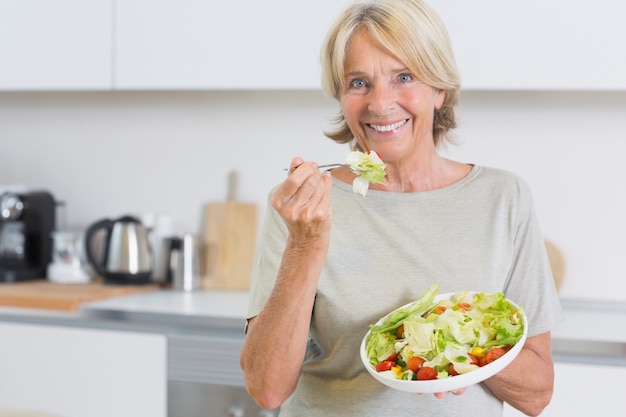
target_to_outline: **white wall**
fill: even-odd
[[[336,113],[335,103],[316,92],[144,92],[50,93],[0,93],[0,184],[22,184],[31,189],[47,189],[66,204],[67,226],[83,227],[100,218],[153,211],[172,215],[176,232],[200,231],[203,204],[225,199],[228,172],[236,169],[240,174],[240,199],[264,205],[268,190],[285,176],[283,169],[295,155],[323,163],[341,161],[349,149],[325,138],[322,133]],[[457,134],[461,144],[448,150],[450,156],[464,161],[510,169],[527,180],[534,192],[536,205],[546,237],[557,245],[565,256],[566,274],[562,292],[563,297],[626,300],[626,218],[626,175],[621,171],[626,150],[626,93],[596,92],[463,92]]]
[[[509,169],[521,175],[531,186],[545,237],[560,249],[565,259],[565,277],[561,293],[563,297],[626,300],[626,174],[623,163],[626,152],[626,93],[580,93],[570,92],[548,93],[467,93],[460,112],[462,125],[458,132],[463,144],[449,151],[457,159]]]
[[[292,155],[301,154],[304,158],[335,161],[346,153],[321,134],[335,110],[331,102],[319,93],[254,93],[232,92],[208,93],[145,93],[112,92],[105,93],[0,93],[0,184],[21,183],[30,188],[48,188],[58,199],[66,202],[69,226],[84,226],[100,218],[147,211],[168,213],[173,216],[174,228],[179,231],[198,231],[202,207],[206,202],[225,200],[227,195],[227,178],[230,171],[238,170],[240,179],[239,199],[264,204],[268,189],[284,177],[283,167],[287,167]]]

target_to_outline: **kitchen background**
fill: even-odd
[[[207,204],[226,200],[229,173],[238,172],[237,200],[259,205],[262,218],[268,192],[286,176],[283,170],[295,155],[322,163],[341,162],[349,149],[323,137],[339,107],[320,92],[318,51],[327,27],[347,0],[292,1],[118,0],[0,0],[0,185],[50,191],[64,206],[61,226],[81,230],[97,220],[127,214],[164,216],[171,219],[171,233],[203,233]],[[591,415],[597,405],[582,399],[601,394],[606,408],[619,408],[619,381],[623,381],[626,338],[621,331],[626,297],[626,217],[626,177],[622,169],[626,146],[626,55],[622,53],[626,30],[622,22],[626,4],[612,0],[528,0],[522,3],[493,0],[431,0],[450,30],[463,81],[455,144],[443,151],[453,159],[515,171],[529,183],[546,240],[561,254],[564,276],[560,291],[568,319],[552,333],[558,379],[553,403],[544,415]],[[0,406],[35,406],[67,415],[167,415],[175,416],[244,415],[227,407],[246,400],[237,356],[247,293],[159,291],[81,304],[80,311],[66,315],[0,307],[0,334],[12,343],[1,343]],[[585,387],[586,396],[571,396],[581,390],[580,376],[609,382]],[[107,392],[106,407],[94,407],[102,391]],[[127,404],[149,407],[156,411],[139,413]],[[249,415],[270,415],[248,407]]]
[[[0,183],[21,184],[31,189],[47,189],[66,204],[67,226],[84,227],[96,219],[130,213],[154,212],[170,215],[176,232],[201,232],[204,204],[226,199],[228,173],[236,169],[240,176],[239,199],[265,206],[268,191],[285,177],[283,170],[296,155],[322,163],[342,161],[348,149],[325,138],[322,132],[336,113],[337,105],[317,91],[224,91],[216,92],[180,92],[0,93]],[[464,91],[459,112],[458,145],[448,147],[447,154],[463,161],[509,169],[519,174],[530,184],[545,237],[559,248],[565,260],[565,278],[561,290],[563,297],[626,300],[625,234],[626,226],[626,176],[623,172],[623,157],[626,153],[626,92],[592,92]]]
[[[224,2],[215,5],[196,0],[147,2],[143,0],[81,2],[74,0],[52,2],[3,0],[0,4],[0,148],[0,185],[19,185],[31,190],[46,189],[65,204],[64,227],[83,228],[98,219],[128,214],[162,214],[171,219],[173,233],[203,233],[204,204],[226,199],[228,173],[239,172],[238,200],[260,204],[262,217],[268,191],[285,177],[283,170],[294,155],[324,163],[342,161],[348,149],[323,137],[339,107],[319,91],[318,50],[327,27],[346,1],[296,5],[288,1],[246,2],[245,7]],[[528,181],[534,192],[536,206],[546,239],[562,254],[565,269],[561,295],[568,298],[626,300],[626,217],[626,177],[622,170],[626,125],[626,58],[620,54],[622,4],[603,0],[588,11],[585,2],[529,1],[521,8],[492,1],[432,1],[448,26],[464,81],[456,136],[460,143],[445,150],[454,159],[512,170]]]

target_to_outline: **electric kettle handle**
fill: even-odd
[[[92,239],[96,232],[102,229],[106,229],[110,233],[111,229],[113,225],[113,221],[109,219],[104,219],[94,223],[90,226],[89,226],[85,232],[85,251],[87,258],[89,262],[100,276],[104,275],[106,272],[104,266],[97,261],[93,252]],[[105,242],[108,241],[108,235],[105,239]],[[105,250],[106,253],[106,247]]]

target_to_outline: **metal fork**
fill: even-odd
[[[347,164],[335,163],[336,164],[331,164],[319,165],[318,168],[321,169],[327,169],[325,170],[331,169],[337,167],[344,167],[354,172],[360,173],[361,172],[365,172],[365,170],[358,168],[352,166]],[[284,168],[285,171],[289,171],[292,169],[290,168]]]

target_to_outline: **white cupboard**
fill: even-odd
[[[320,89],[319,51],[328,28],[349,0],[328,0],[300,2],[287,0],[243,1],[174,0],[0,0],[0,90],[83,90],[300,89]],[[626,13],[626,3],[610,0],[598,0],[592,3],[576,0],[530,0],[523,2],[504,2],[497,0],[429,0],[430,4],[439,12],[450,33],[461,73],[463,89],[475,90],[626,90],[626,54],[621,53],[626,27],[621,21]]]
[[[619,382],[626,380],[626,366],[608,366],[592,364],[555,362],[555,374],[554,391],[552,401],[541,414],[541,417],[586,416],[596,416],[602,411],[607,411],[610,416],[617,410],[623,409],[623,384]],[[507,405],[505,408],[504,417],[521,417],[526,415]]]
[[[0,90],[94,90],[107,89],[111,87],[112,31],[112,0],[0,0]]]
[[[165,335],[160,334],[16,323],[0,323],[0,416],[12,410],[51,413],[60,417],[135,417],[140,416],[165,417],[167,413],[167,344]]]
[[[598,0],[591,2],[580,0],[532,0],[509,2],[494,0],[429,0],[430,4],[437,10],[449,31],[462,77],[463,88],[477,90],[626,90],[626,54],[622,53],[626,30],[623,20],[626,10],[626,3],[613,0]]]
[[[317,89],[320,85],[319,51],[325,34],[333,19],[346,1],[299,2],[290,0],[250,0],[213,2],[201,0],[126,0],[116,2],[115,89]]]

